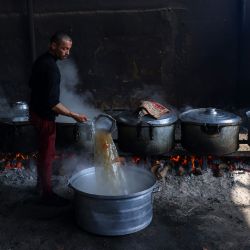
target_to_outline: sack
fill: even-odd
[[[158,119],[164,114],[170,112],[170,110],[164,106],[154,101],[142,101],[140,106],[139,107],[140,111],[140,116],[146,115],[148,114],[152,116],[157,119]]]

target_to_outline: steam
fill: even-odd
[[[85,91],[87,92],[81,93],[77,92],[77,86],[80,81],[77,68],[74,62],[70,59],[62,61],[59,61],[58,64],[61,74],[61,83],[60,102],[72,111],[78,113],[87,115],[88,119],[92,119],[96,116],[102,112],[93,107],[95,106],[93,105],[94,98],[90,91]],[[71,118],[63,116],[58,116],[56,120],[60,122],[75,122]]]
[[[0,118],[14,118],[16,115],[15,109],[11,106],[7,98],[6,99],[6,94],[2,86],[0,86]]]
[[[88,154],[85,152],[81,153],[83,154],[75,154],[74,157],[69,157],[68,159],[64,159],[61,163],[60,174],[65,176],[70,177],[75,174],[82,170],[93,166],[92,160],[93,162],[92,156]]]
[[[6,99],[2,97],[1,96],[0,103],[0,113],[1,117],[4,117],[4,119],[7,115],[8,117],[10,116],[10,112],[12,112],[11,107],[8,103]],[[1,89],[0,87],[0,91],[1,93]]]
[[[145,84],[140,88],[136,89],[131,95],[131,98],[135,100],[148,100],[150,99],[158,102],[162,104],[163,105],[167,105],[167,100],[166,102],[167,97],[165,93],[165,90],[160,86]]]
[[[189,105],[186,105],[180,108],[180,113],[185,112],[189,110],[193,109],[195,108]]]
[[[134,109],[138,108],[140,101],[145,100],[152,100],[159,103],[176,113],[178,113],[178,111],[175,107],[168,103],[167,98],[168,100],[168,94],[165,89],[161,86],[157,85],[154,84],[154,85],[145,84],[141,87],[136,89],[131,93],[130,98],[131,108]]]

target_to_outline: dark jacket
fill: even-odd
[[[34,112],[41,117],[48,120],[55,120],[56,114],[51,108],[56,105],[60,102],[59,97],[60,99],[60,81],[61,77],[59,69],[56,63],[56,58],[48,52],[39,57],[33,64],[31,76],[29,82],[29,86],[31,89],[31,96],[29,106],[30,110]]]

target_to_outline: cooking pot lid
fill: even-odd
[[[144,126],[149,126],[153,125],[155,126],[168,125],[172,124],[177,121],[177,114],[173,111],[171,111],[163,115],[158,119],[156,119],[149,115],[145,115],[141,117],[139,117],[137,113],[132,111],[125,111],[121,113],[116,117],[118,123],[124,123],[122,124],[137,126],[135,125],[141,124]]]
[[[224,125],[236,125],[240,123],[241,123],[241,118],[238,116],[232,113],[227,112],[220,109],[212,108],[200,108],[196,109],[192,109],[184,112],[179,117],[182,122],[187,122],[192,123],[203,124]]]

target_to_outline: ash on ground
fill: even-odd
[[[34,205],[31,199],[37,195],[33,193],[36,183],[36,175],[35,166],[16,169],[1,169],[0,174],[0,197],[1,201],[0,212],[0,250],[55,249],[76,249],[101,250],[116,249],[123,250],[133,248],[140,250],[168,250],[205,249],[209,250],[220,249],[250,250],[250,172],[243,171],[224,172],[221,177],[215,177],[210,169],[203,171],[202,175],[177,176],[172,174],[167,174],[165,178],[157,182],[153,195],[153,220],[147,228],[141,231],[127,236],[111,237],[102,237],[86,233],[76,225],[72,210],[62,210],[58,208],[50,208]],[[69,176],[60,171],[53,175],[53,183],[55,191],[63,196],[72,197],[72,191],[67,185]]]
[[[157,182],[158,191],[153,195],[159,206],[165,206],[167,202],[179,206],[178,210],[181,217],[192,213],[196,209],[203,206],[208,207],[212,206],[215,203],[231,203],[244,206],[250,206],[250,192],[249,188],[250,182],[250,173],[242,171],[227,172],[221,177],[214,177],[212,170],[207,170],[201,175],[181,176],[167,175],[166,178]]]

